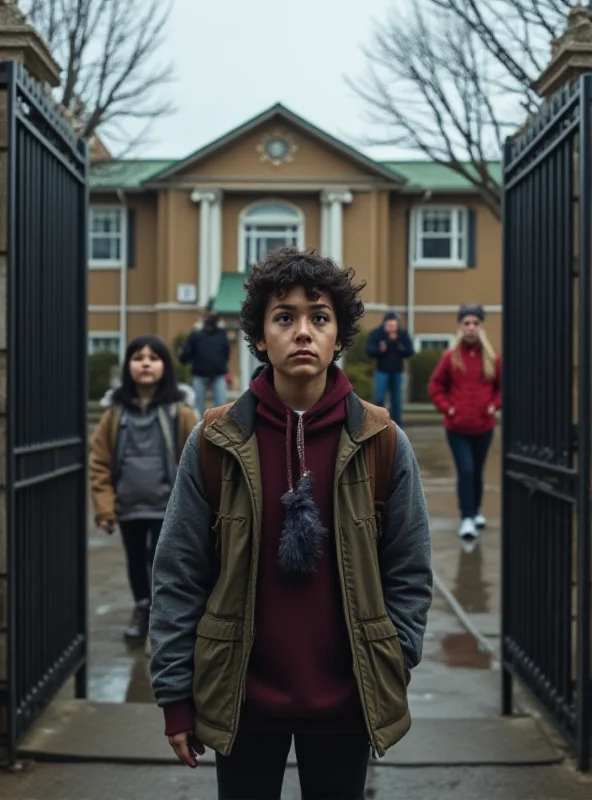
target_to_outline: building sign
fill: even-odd
[[[197,292],[195,284],[178,284],[177,289],[177,302],[182,303],[194,304],[197,300]]]

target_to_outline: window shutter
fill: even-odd
[[[468,233],[467,250],[467,267],[473,268],[477,266],[476,253],[476,244],[477,222],[477,215],[475,210],[469,208],[467,216]]]
[[[135,210],[127,208],[127,267],[132,269],[135,265]]]

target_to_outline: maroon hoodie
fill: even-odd
[[[297,415],[286,407],[273,388],[271,368],[266,368],[253,380],[250,389],[259,400],[255,426],[259,449],[263,492],[260,552],[255,617],[256,634],[247,672],[246,699],[241,719],[243,729],[306,733],[363,731],[365,726],[355,678],[338,573],[333,525],[333,491],[336,459],[340,437],[346,421],[347,408],[346,397],[353,389],[341,369],[330,369],[327,390],[318,403],[303,416],[306,469],[312,473],[313,497],[324,526],[329,532],[315,574],[304,577],[286,577],[278,567],[278,544],[284,521],[284,508],[281,498],[288,489],[287,442],[291,442],[292,473],[295,485],[300,476],[296,439]]]
[[[346,421],[347,410],[346,397],[353,389],[341,369],[330,368],[327,390],[318,403],[303,416],[305,463],[312,476],[313,497],[324,526],[329,532],[315,574],[304,577],[285,577],[278,567],[278,544],[284,521],[284,507],[281,499],[288,489],[286,433],[289,420],[293,482],[297,484],[300,475],[296,439],[297,415],[286,407],[273,388],[271,367],[264,369],[251,383],[251,391],[259,399],[255,427],[259,450],[263,498],[255,625],[256,635],[247,671],[246,694],[240,724],[243,730],[302,733],[361,733],[366,729],[354,673],[337,565],[333,523],[333,488],[339,440]],[[193,702],[189,699],[164,706],[167,736],[193,728]]]

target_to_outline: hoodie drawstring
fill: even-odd
[[[290,408],[287,408],[286,443],[287,472],[288,484],[288,488],[290,492],[294,492],[294,487],[292,465],[292,432],[294,413]],[[304,477],[307,473],[305,462],[304,429],[303,415],[301,413],[298,420],[296,434],[296,440],[298,457],[299,461],[300,477]]]

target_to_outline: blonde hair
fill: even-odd
[[[485,379],[492,381],[496,375],[496,367],[497,357],[494,349],[488,339],[485,332],[482,328],[479,332],[479,341],[481,345],[482,359],[482,368]],[[455,339],[450,348],[451,355],[451,359],[453,366],[464,371],[465,367],[460,351],[460,346],[464,338],[462,332],[459,331]]]

